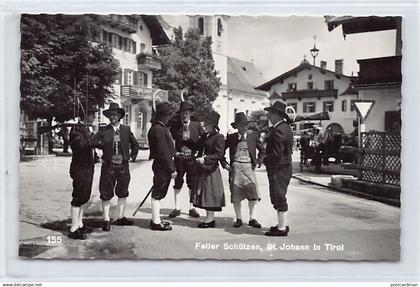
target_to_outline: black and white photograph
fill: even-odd
[[[17,257],[27,259],[143,259],[365,261],[399,262],[401,257],[400,228],[401,208],[401,140],[403,16],[358,15],[290,16],[208,14],[162,15],[142,14],[24,14],[20,14],[20,71],[19,248]]]

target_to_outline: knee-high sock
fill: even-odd
[[[286,212],[278,211],[278,229],[280,230],[284,230],[286,229],[287,221],[287,216]]]
[[[110,210],[111,204],[110,200],[106,201],[103,200],[102,203],[103,213],[105,222],[106,221],[110,221]]]
[[[152,204],[152,219],[153,223],[158,224],[162,223],[161,222],[160,215],[160,200],[157,200],[152,198],[151,202]]]
[[[71,226],[70,231],[73,232],[78,229],[79,225],[79,217],[80,207],[76,207],[72,206],[71,209],[71,221],[72,225]]]
[[[253,201],[248,201],[249,209],[249,217],[250,221],[251,219],[255,219],[255,208],[257,204],[257,201],[255,200],[251,200]]]
[[[181,209],[179,203],[180,205],[179,200],[181,189],[174,189],[174,195],[175,209],[179,210]]]
[[[207,210],[206,213],[206,217],[205,222],[207,223],[212,221],[216,218],[214,217],[215,211],[211,211]]]
[[[237,221],[238,219],[242,220],[241,207],[241,202],[237,202],[239,203],[233,203],[234,207],[234,209]]]
[[[193,190],[189,189],[189,195],[190,205],[190,209],[194,209],[193,203],[191,201],[191,195],[192,191]]]
[[[118,198],[118,202],[119,212],[118,219],[120,219],[124,217],[125,217],[125,211],[127,200],[127,198]]]
[[[83,207],[82,205],[79,209],[78,223],[78,227],[81,228],[83,227]]]

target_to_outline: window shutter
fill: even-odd
[[[143,83],[146,88],[148,85],[148,74],[147,73],[143,73]]]
[[[128,69],[124,69],[124,85],[128,85]]]
[[[133,71],[133,85],[138,85],[138,71]]]
[[[137,51],[136,46],[137,45],[136,41],[133,41],[133,53],[136,54],[136,49]]]

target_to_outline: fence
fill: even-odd
[[[366,132],[361,134],[361,147],[359,151],[360,155],[359,160],[359,179],[364,181],[376,183],[395,185],[400,186],[401,154],[401,137],[400,133],[380,132]]]

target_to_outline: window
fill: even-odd
[[[246,116],[250,115],[249,114],[249,110],[246,110]]]
[[[342,109],[342,111],[345,112],[347,111],[347,100],[342,100],[342,105],[341,103]]]
[[[204,19],[201,17],[199,17],[198,20],[198,25],[199,33],[200,35],[204,35]]]
[[[328,80],[324,81],[324,89],[327,90],[334,90],[334,80]]]
[[[118,48],[118,46],[119,36],[116,34],[111,34],[112,36],[112,47],[114,48]]]
[[[288,90],[286,90],[290,92],[292,91],[296,91],[297,89],[297,83],[288,83]]]
[[[297,112],[297,103],[287,103],[287,107],[288,106],[294,107],[292,108],[296,111],[294,112]]]
[[[123,46],[123,37],[119,36],[118,37],[118,49],[122,50]]]
[[[140,53],[145,53],[146,51],[146,45],[144,43],[140,43]]]
[[[238,110],[237,108],[234,108],[234,115],[236,115]]]
[[[148,85],[148,74],[147,73],[143,73],[143,83],[144,87],[147,87]]]
[[[127,85],[132,85],[133,83],[133,71],[131,70],[126,70],[128,71],[127,76]]]
[[[303,112],[306,113],[312,113],[316,112],[316,103],[314,102],[307,102],[303,103]]]
[[[136,85],[136,87],[139,83],[139,73],[137,71],[133,71],[133,85]]]
[[[136,120],[137,124],[137,129],[138,129],[142,130],[143,128],[143,112],[139,109],[137,112]]]
[[[333,112],[334,110],[334,101],[324,101],[323,104],[323,111],[326,112]]]
[[[312,90],[313,88],[313,82],[307,82],[307,89]]]
[[[217,22],[217,33],[219,37],[221,36],[223,31],[223,27],[221,19],[219,18]]]
[[[115,83],[115,84],[120,85],[124,84],[122,82],[122,70],[120,67],[118,70],[118,74],[117,79]]]
[[[357,101],[355,100],[351,100],[350,105],[350,111],[355,111],[355,104],[353,104]]]
[[[311,74],[309,74],[308,77],[309,80],[312,80],[313,75]]]

